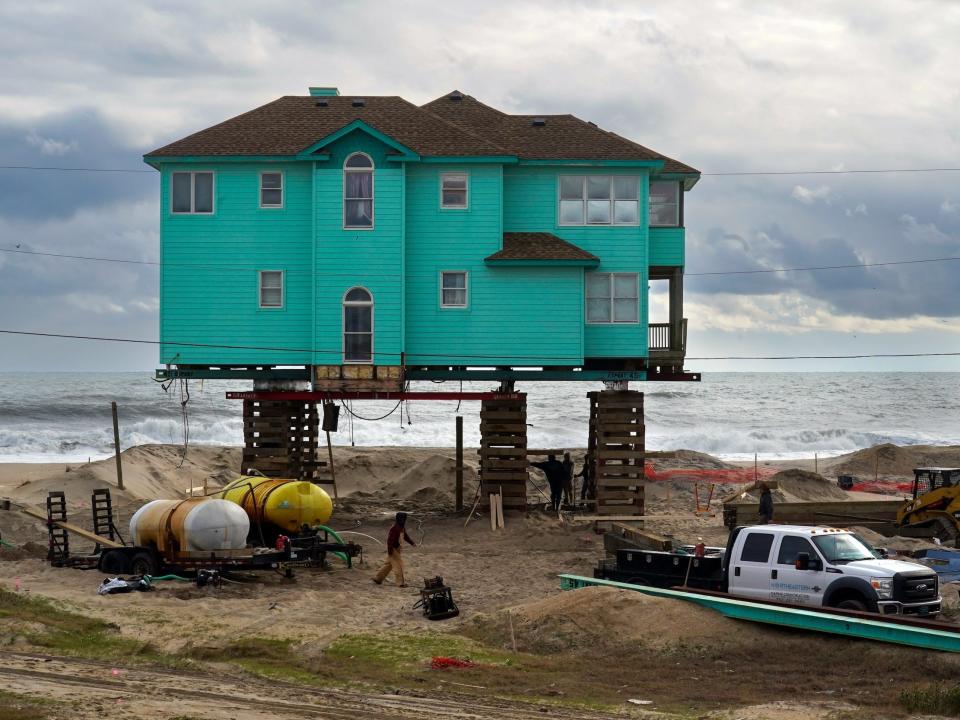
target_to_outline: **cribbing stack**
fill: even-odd
[[[527,505],[528,460],[527,455],[526,394],[506,392],[481,401],[480,424],[481,446],[478,452],[480,459],[481,503],[488,507],[490,494],[501,493],[504,508],[525,509]]]
[[[645,435],[643,393],[630,390],[587,392],[590,403],[590,417],[588,450],[596,484],[596,514],[601,515],[644,515],[644,489]]]
[[[255,471],[269,477],[288,478],[318,482],[321,469],[327,464],[318,457],[318,435],[320,420],[316,403],[299,401],[250,399],[243,401],[244,431],[244,447],[241,474],[250,474]]]

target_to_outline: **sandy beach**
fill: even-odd
[[[95,594],[102,577],[95,571],[54,568],[45,563],[46,531],[44,523],[12,510],[0,512],[2,539],[18,547],[0,549],[0,581],[7,597],[46,598],[58,608],[109,624],[119,636],[164,657],[182,659],[197,673],[210,671],[201,658],[228,665],[231,683],[251,670],[237,659],[239,640],[280,643],[296,658],[297,674],[309,668],[330,682],[344,682],[344,667],[366,673],[355,656],[333,670],[328,661],[359,638],[376,637],[401,644],[425,632],[453,656],[468,642],[473,652],[511,653],[513,640],[523,661],[565,684],[515,688],[516,677],[491,670],[465,671],[451,682],[494,688],[492,694],[522,696],[525,701],[622,708],[624,697],[655,695],[658,709],[673,711],[691,702],[709,717],[819,718],[864,702],[868,687],[855,696],[821,696],[798,704],[787,692],[772,699],[788,703],[776,715],[748,714],[771,699],[772,688],[764,679],[743,680],[732,693],[723,667],[710,660],[703,687],[696,691],[649,679],[665,656],[693,652],[693,657],[749,656],[786,642],[792,655],[770,659],[770,675],[802,673],[805,661],[863,653],[879,668],[895,663],[907,677],[932,672],[930,657],[910,648],[880,647],[828,637],[802,637],[767,627],[745,626],[700,609],[627,592],[590,589],[560,594],[557,573],[589,574],[603,554],[603,539],[590,523],[566,512],[563,519],[538,509],[507,515],[505,529],[493,532],[487,517],[480,514],[464,527],[466,515],[453,513],[455,455],[453,449],[336,447],[335,456],[340,501],[330,524],[364,546],[364,560],[351,570],[335,559],[329,570],[301,570],[292,581],[270,573],[209,589],[186,583],[159,583],[157,592],[102,597]],[[122,530],[133,511],[149,499],[184,497],[190,488],[217,487],[236,476],[239,448],[191,447],[181,466],[181,447],[156,445],[131,448],[122,455],[125,490],[117,490],[114,459],[84,464],[0,464],[0,497],[41,507],[49,490],[65,490],[73,522],[90,527],[90,493],[96,487],[111,487]],[[722,544],[727,538],[716,498],[737,485],[718,488],[710,513],[695,514],[695,485],[700,472],[738,472],[742,466],[684,450],[673,459],[655,461],[655,472],[671,479],[648,483],[646,492],[649,529],[687,543],[702,537],[709,544]],[[778,498],[843,498],[832,477],[857,470],[863,475],[882,462],[884,477],[904,479],[915,463],[960,464],[960,448],[881,447],[817,462],[829,478],[780,483]],[[411,588],[372,585],[370,576],[383,557],[383,542],[393,513],[402,508],[412,514],[408,530],[418,545],[406,553]],[[442,575],[453,590],[461,615],[437,626],[413,608],[421,578]],[[43,651],[29,631],[0,613],[0,642],[16,654]],[[594,656],[606,658],[630,657],[633,670],[589,671],[582,678],[558,667]],[[477,485],[476,451],[466,451],[465,497],[472,502]],[[209,702],[194,699],[187,710],[211,717],[241,717]],[[792,467],[812,469],[812,460],[764,465],[767,475]],[[528,499],[536,502],[542,480],[533,472]],[[480,692],[430,680],[439,691]],[[798,682],[815,686],[824,680],[811,673]],[[151,709],[149,697],[137,712]],[[635,647],[647,648],[639,661]]]

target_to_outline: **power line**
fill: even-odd
[[[786,272],[827,270],[901,265],[953,261],[960,260],[960,256],[896,261],[868,263],[849,264],[845,265],[766,269],[700,272],[694,273],[684,273],[684,277],[697,276],[726,275],[755,274]]]
[[[262,269],[263,265],[229,265],[198,263],[162,263],[158,261],[152,261],[92,256],[66,254],[18,249],[19,248],[0,248],[0,252],[25,255],[89,261],[118,263],[136,265],[172,267],[198,268],[221,270],[257,270]],[[308,273],[320,277],[368,277],[396,278],[400,277],[400,273],[383,274],[359,273],[342,273],[314,272],[309,268],[297,268],[283,271],[289,273]]]
[[[761,171],[737,171],[705,172],[699,173],[704,177],[768,176],[823,175],[868,174],[913,173],[960,172],[960,167],[928,167],[926,168],[887,168],[865,169],[817,170]],[[0,165],[0,169],[13,170],[74,172],[129,173],[144,173],[155,174],[156,170],[117,168],[71,167],[55,166],[9,165]]]
[[[90,172],[113,173],[145,173],[156,174],[156,170],[136,169],[109,168],[73,167],[45,166],[14,165],[0,165],[0,169],[9,170],[53,171],[66,172]]]
[[[158,261],[150,261],[103,257],[65,254],[9,248],[0,248],[0,252],[67,259],[154,266],[215,269],[260,270],[260,265],[226,265],[199,263],[162,263]],[[842,265],[787,268],[761,269],[684,273],[685,277],[727,275],[756,274],[861,268],[955,261],[960,260],[960,256],[945,257]],[[318,276],[331,276],[353,277],[357,274],[345,273],[323,273],[313,273]],[[397,278],[400,274],[377,274],[363,273],[363,277],[382,277]],[[293,269],[285,272],[310,272],[310,269]]]
[[[153,340],[67,334],[0,329],[1,334],[80,340],[187,347],[309,353],[341,354],[342,350],[331,350],[219,344]],[[690,357],[684,359],[693,361],[758,360],[854,359],[924,357],[949,357],[960,356],[959,352],[900,353],[884,353],[841,355],[740,356]],[[456,354],[456,357],[470,359],[499,359],[542,360],[545,356],[485,355]],[[442,354],[412,353],[413,357],[450,357],[449,353]],[[552,356],[550,360],[583,360],[578,356]],[[376,352],[372,355],[399,357],[405,353]]]
[[[828,175],[861,174],[906,173],[960,172],[960,167],[942,167],[938,168],[893,168],[871,169],[829,170],[768,171],[741,171],[719,172],[706,172],[700,174],[703,176],[722,177],[745,176],[780,176],[803,175]]]

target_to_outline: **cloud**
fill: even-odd
[[[791,193],[791,197],[806,205],[810,205],[814,203],[818,200],[823,200],[827,205],[831,204],[831,188],[828,186],[820,186],[814,189],[808,188],[802,185],[795,185]]]
[[[937,167],[960,153],[960,95],[954,76],[960,61],[960,6],[927,0],[845,3],[811,0],[800,14],[793,7],[742,0],[699,4],[694,15],[682,4],[549,1],[338,3],[332,15],[303,2],[265,4],[256,0],[217,3],[103,1],[94,14],[83,4],[54,0],[42,3],[0,3],[0,157],[4,164],[142,168],[141,153],[287,94],[304,93],[309,85],[335,85],[348,94],[398,94],[420,104],[456,87],[506,111],[575,114],[706,171],[862,169],[890,167]],[[827,183],[807,176],[704,177],[685,198],[686,261],[689,272],[839,265],[946,256],[960,243],[960,202],[941,198],[952,175],[903,173],[832,175]],[[848,332],[858,324],[898,334],[903,327],[939,328],[956,316],[960,285],[957,262],[806,272],[688,277],[689,309],[712,311],[711,322],[731,333],[756,332],[757,343],[776,343],[777,328],[826,327],[809,333]],[[62,252],[154,259],[158,251],[158,175],[57,173],[0,170],[0,243]],[[0,255],[0,322],[141,337],[155,333],[156,269]],[[153,363],[153,349],[113,353],[142,368]],[[0,349],[0,369],[13,363],[9,342]],[[93,366],[102,361],[102,348],[84,357]]]
[[[863,203],[858,203],[852,210],[849,208],[845,209],[845,213],[847,217],[853,217],[857,215],[861,215],[864,216],[868,215],[867,206]]]

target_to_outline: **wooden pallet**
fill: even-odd
[[[528,475],[526,417],[526,394],[513,394],[509,397],[482,400],[480,414],[481,446],[478,451],[480,462],[481,502],[485,507],[489,505],[489,494],[501,494],[503,508],[525,508],[527,504],[527,487]]]
[[[645,434],[643,406],[643,393],[635,391],[599,391],[586,394],[590,400],[590,421],[588,447],[589,458],[592,463],[596,485],[595,511],[597,515],[639,516],[644,514],[644,488]]]

